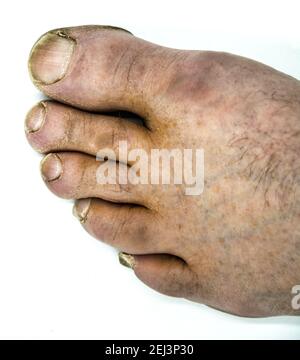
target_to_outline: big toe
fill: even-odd
[[[150,93],[150,83],[158,83],[152,78],[158,75],[161,62],[161,55],[155,56],[158,46],[136,38],[123,29],[99,26],[85,26],[51,31],[42,36],[34,46],[31,52],[29,62],[29,70],[33,81],[37,87],[47,95],[59,101],[87,110],[98,111],[125,110],[133,112],[143,116],[149,112],[146,108],[153,97]]]

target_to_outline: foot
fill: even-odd
[[[137,277],[154,289],[167,295],[182,297],[242,316],[261,316],[300,313],[291,307],[292,287],[300,283],[300,201],[299,193],[300,170],[300,85],[299,81],[257,62],[230,54],[202,51],[186,51],[164,48],[142,40],[122,29],[97,26],[86,26],[52,31],[41,37],[34,46],[30,56],[29,67],[33,83],[52,100],[39,103],[28,114],[26,120],[26,135],[33,148],[46,155],[41,164],[42,176],[48,188],[59,197],[76,200],[74,212],[87,232],[120,250],[120,262],[133,268]],[[205,158],[205,182],[203,194],[192,196],[186,195],[186,185],[125,184],[100,184],[96,177],[100,162],[95,157],[99,149],[110,148],[118,153],[121,141],[127,141],[129,149],[143,149],[149,154],[152,149],[203,149]],[[118,110],[133,113],[144,119],[143,124],[117,114]],[[133,164],[121,158],[109,159],[113,167],[115,159],[126,169]]]

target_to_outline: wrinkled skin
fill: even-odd
[[[300,178],[300,81],[257,62],[226,53],[176,50],[158,46],[140,39],[121,29],[94,26],[62,29],[52,32],[38,41],[31,53],[29,63],[32,79],[36,86],[53,100],[40,103],[30,111],[26,119],[26,135],[31,145],[41,153],[48,154],[41,167],[44,180],[51,191],[62,198],[83,199],[76,202],[75,213],[89,233],[123,252],[134,255],[132,264],[135,274],[146,284],[164,294],[190,299],[240,316],[266,316],[286,314],[299,315],[299,310],[293,310],[291,305],[293,285],[300,284],[300,214],[299,182]],[[109,147],[117,149],[119,140],[127,140],[131,148],[205,149],[205,191],[199,196],[185,196],[184,185],[128,185],[117,186],[97,184],[95,174],[99,165],[95,158],[98,149]],[[121,110],[137,114],[144,119],[144,126],[106,112]],[[62,63],[62,54],[71,62]]]

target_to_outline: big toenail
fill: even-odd
[[[131,255],[126,253],[120,252],[119,255],[119,260],[120,264],[126,267],[133,269],[135,266],[135,261],[134,256]]]
[[[48,33],[41,37],[34,46],[31,52],[29,62],[29,70],[32,77],[35,82],[44,84],[45,85],[50,85],[62,79],[65,75],[68,69],[75,46],[75,41],[62,31],[57,31]]]
[[[63,167],[62,162],[58,155],[56,154],[49,154],[42,160],[41,165],[41,172],[44,180],[50,182],[59,179],[63,171]]]
[[[25,124],[25,129],[26,133],[33,133],[39,130],[42,126],[44,122],[46,114],[46,109],[44,103],[39,103],[39,104],[32,108],[29,112],[26,117]]]
[[[89,199],[80,199],[75,202],[73,209],[73,214],[81,223],[85,223],[86,222],[88,213],[90,208],[91,200]]]

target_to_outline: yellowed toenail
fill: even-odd
[[[63,167],[62,162],[60,158],[57,154],[48,154],[42,161],[40,166],[43,179],[48,182],[51,182],[59,179],[62,174],[63,170]]]
[[[76,43],[72,38],[62,31],[58,31],[54,32],[50,32],[41,37],[34,46],[31,52],[29,62],[29,70],[32,78],[35,83],[39,83],[45,85],[50,85],[62,79],[65,75],[68,69]]]
[[[46,115],[46,108],[45,104],[42,102],[32,108],[28,113],[26,117],[25,124],[25,132],[29,134],[30,133],[34,133],[41,129],[44,123]]]
[[[81,223],[85,223],[87,219],[87,217],[90,207],[91,203],[91,199],[80,199],[75,202],[73,209],[73,214]]]
[[[121,252],[119,254],[119,262],[124,266],[129,268],[134,269],[135,265],[135,259],[132,255]]]

